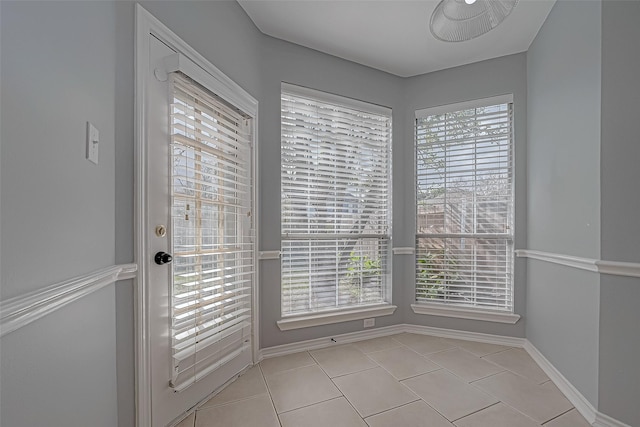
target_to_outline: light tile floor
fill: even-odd
[[[524,350],[496,345],[406,333],[269,359],[254,367],[180,423],[178,427],[501,427],[589,427],[587,423]]]

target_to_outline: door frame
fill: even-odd
[[[151,427],[151,348],[148,319],[149,305],[148,290],[146,280],[151,260],[145,244],[151,232],[146,225],[148,208],[147,197],[147,153],[146,116],[147,112],[145,103],[149,65],[149,49],[151,37],[156,37],[177,53],[187,58],[197,65],[220,85],[222,92],[233,93],[234,98],[240,101],[240,106],[252,110],[244,112],[253,114],[253,170],[252,213],[254,224],[254,250],[253,259],[255,268],[252,286],[252,356],[254,364],[258,362],[259,342],[259,290],[257,284],[259,276],[258,250],[259,246],[258,173],[258,101],[191,47],[140,5],[136,3],[135,49],[135,68],[134,175],[135,179],[134,194],[134,234],[135,262],[138,266],[138,273],[135,282],[134,302],[135,312],[135,371],[136,427]]]

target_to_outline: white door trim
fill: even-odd
[[[135,326],[136,340],[135,349],[136,371],[136,427],[151,427],[151,377],[149,331],[148,317],[149,313],[148,298],[148,290],[146,286],[148,253],[145,244],[147,233],[145,222],[148,214],[147,195],[147,164],[148,158],[145,126],[147,113],[145,104],[149,59],[150,36],[154,36],[178,53],[189,59],[205,72],[218,81],[225,89],[219,95],[226,99],[227,93],[233,93],[246,113],[250,114],[253,118],[254,152],[254,174],[253,209],[255,241],[254,246],[254,261],[255,269],[252,298],[253,302],[252,350],[254,363],[257,363],[259,355],[259,299],[257,281],[259,276],[258,251],[259,243],[257,242],[259,218],[257,198],[258,172],[257,164],[258,152],[257,136],[258,124],[258,101],[191,47],[141,6],[136,4],[135,85],[135,188],[134,199],[135,215],[134,226],[135,248],[135,262],[140,269],[136,278],[135,309]]]

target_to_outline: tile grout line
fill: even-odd
[[[378,415],[406,406],[410,404],[418,402],[423,400],[420,397],[411,390],[411,392],[415,394],[417,398],[415,400],[402,404],[401,405],[386,409],[382,411],[371,414],[366,417],[360,417],[364,420],[366,419],[364,418],[369,418]]]
[[[296,408],[288,410],[282,412],[277,414],[278,416],[286,414],[303,409],[319,404],[328,402],[339,399],[344,398],[346,399],[346,395],[345,397],[341,392],[341,396],[334,397],[316,402],[312,403]]]
[[[275,407],[275,403],[274,403],[270,388],[262,370],[262,367],[260,363],[257,363],[258,367],[262,376],[264,382],[267,389],[267,392],[272,405],[273,410],[276,415],[276,419],[277,419],[280,426],[281,427],[282,427],[282,423],[280,419],[280,417]]]
[[[364,418],[361,413],[357,410],[353,404],[337,385],[333,380],[334,379],[330,378],[331,381],[334,385],[340,392],[347,402],[359,417],[367,424],[364,420]]]
[[[453,424],[454,422],[459,421],[463,419],[483,411],[492,407],[498,405],[502,403],[503,402],[499,400],[499,401],[482,408],[481,408],[461,417],[457,418],[454,420],[449,420],[449,422]],[[445,417],[447,420],[449,419]]]
[[[572,408],[552,418],[548,420],[541,424],[543,425],[543,426],[548,423],[570,412],[576,408],[572,406]]]

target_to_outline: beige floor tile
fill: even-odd
[[[539,384],[541,384],[549,380],[548,376],[544,372],[528,354],[524,349],[513,349],[483,357],[483,358],[501,366],[517,374],[525,377]]]
[[[352,373],[372,368],[378,365],[374,362],[355,346],[351,344],[347,344],[314,351],[310,352],[313,357],[326,373],[332,378],[338,376]]]
[[[392,374],[397,379],[402,380],[414,376],[440,369],[442,368],[409,348],[402,346],[402,347],[385,350],[368,354],[367,355]]]
[[[555,387],[546,386],[540,386],[532,381],[507,371],[475,382],[473,384],[490,393],[509,405],[540,423],[543,423],[555,417],[572,408],[572,406],[569,402]]]
[[[448,342],[457,347],[464,349],[477,356],[483,356],[496,353],[510,349],[511,347],[500,345],[478,342],[474,341],[451,339],[445,339],[446,342]]]
[[[302,408],[279,415],[283,427],[366,427],[366,424],[344,397],[335,399]]]
[[[576,409],[574,409],[550,421],[543,426],[545,427],[590,427],[590,425],[580,414]]]
[[[259,366],[254,366],[242,375],[218,394],[202,405],[202,408],[223,404],[248,398],[268,392],[261,372]]]
[[[268,394],[264,394],[259,396],[223,405],[200,409],[196,413],[195,427],[279,427],[280,425]]]
[[[401,382],[412,390],[430,405],[449,420],[454,421],[465,416],[499,402],[496,398],[485,393],[463,381],[454,375],[445,370],[439,370],[403,381]]]
[[[516,411],[501,403],[495,405],[458,420],[454,424],[458,427],[539,427],[540,425],[532,419]]]
[[[429,359],[450,371],[465,381],[470,382],[504,371],[504,368],[488,362],[462,349],[457,348],[455,349],[427,355]]]
[[[304,352],[296,353],[288,355],[265,359],[260,362],[263,374],[266,376],[287,370],[316,365],[315,361],[306,351]]]
[[[342,396],[340,392],[322,370],[317,366],[309,366],[277,373],[266,377],[267,383],[277,412],[280,413],[296,409],[331,399]]]
[[[421,400],[366,418],[365,422],[371,427],[453,427],[453,425],[432,408]]]
[[[403,345],[398,342],[391,337],[393,336],[386,336],[384,337],[376,338],[368,340],[361,341],[353,343],[358,349],[365,353],[369,353],[398,347]]]
[[[193,412],[187,417],[175,426],[176,427],[194,427],[195,421],[195,412]]]
[[[390,374],[383,369],[380,367],[368,370],[335,378],[333,381],[362,417],[366,417],[372,415],[418,400],[418,397],[407,388],[401,384]]]
[[[447,342],[441,338],[425,335],[406,333],[394,337],[394,339],[411,348],[421,354],[429,354],[455,348],[455,346]]]

